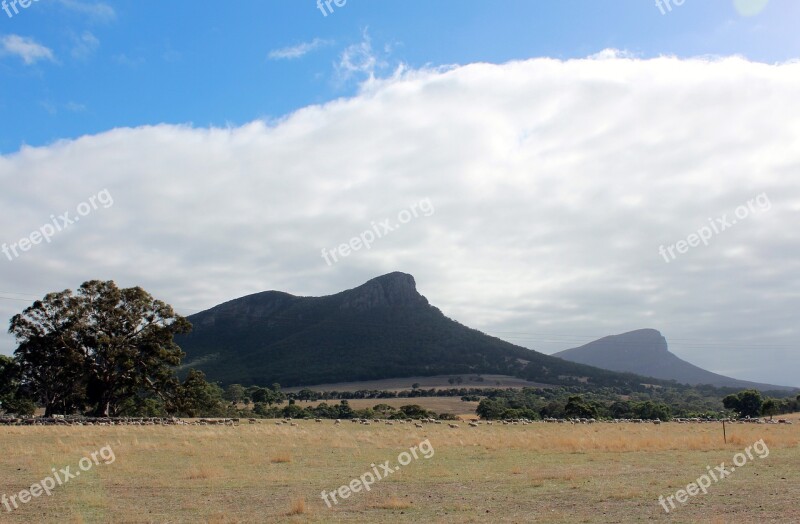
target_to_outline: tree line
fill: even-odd
[[[771,416],[800,410],[800,397],[764,398],[755,389],[738,392],[705,386],[691,387],[677,385],[655,386],[620,384],[591,388],[578,384],[547,388],[526,388],[519,390],[466,387],[421,389],[418,383],[407,391],[316,392],[306,388],[296,393],[284,393],[277,382],[268,387],[231,384],[226,388],[207,381],[203,373],[191,368],[181,381],[176,374],[185,355],[173,337],[191,331],[191,322],[174,312],[173,308],[138,287],[119,289],[113,281],[93,281],[83,283],[79,289],[50,293],[11,319],[9,331],[19,343],[13,358],[0,355],[0,413],[28,415],[43,407],[46,416],[77,414],[93,416],[153,416],[210,417],[215,416],[349,418],[416,418],[435,415],[411,403],[396,410],[385,405],[367,410],[352,410],[345,400],[360,398],[409,398],[459,395],[464,401],[480,401],[477,413],[483,418],[635,418],[668,420],[672,417]],[[295,401],[340,400],[339,405],[297,406]],[[463,377],[450,377],[450,385],[462,385]]]
[[[753,418],[800,411],[800,396],[781,398],[762,397],[757,390],[746,390],[730,394],[721,399],[718,395],[703,397],[693,390],[673,390],[658,388],[646,393],[637,393],[622,395],[614,387],[591,391],[575,388],[524,388],[520,390],[499,390],[481,400],[476,412],[483,419],[499,419],[526,418],[533,420],[553,418],[638,419],[667,421],[676,417],[714,419],[733,417]]]

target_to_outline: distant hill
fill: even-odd
[[[745,389],[752,388],[764,391],[771,390],[792,390],[796,388],[751,382],[732,378],[710,372],[681,359],[669,351],[666,339],[655,329],[642,329],[618,335],[608,336],[579,347],[562,351],[551,355],[573,362],[594,366],[613,371],[628,372],[691,385],[709,384],[718,387],[728,387]]]
[[[189,335],[176,337],[176,341],[187,354],[183,371],[190,367],[202,370],[210,380],[231,383],[266,385],[277,382],[285,387],[406,377],[479,373],[517,376],[545,384],[638,385],[642,378],[576,364],[520,347],[466,327],[446,317],[417,292],[414,277],[403,273],[393,273],[373,279],[354,289],[323,297],[299,297],[276,291],[268,291],[233,300],[189,317],[194,327]]]

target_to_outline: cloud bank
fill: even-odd
[[[640,60],[612,52],[581,60],[534,59],[504,64],[475,64],[432,70],[404,70],[387,79],[369,79],[358,96],[300,110],[275,123],[256,122],[230,129],[167,125],[120,129],[0,156],[2,243],[16,242],[105,188],[113,195],[114,206],[94,213],[11,261],[0,254],[0,290],[36,295],[78,285],[89,278],[113,279],[123,286],[139,285],[188,314],[246,294],[274,288],[305,296],[333,293],[389,271],[405,271],[416,276],[419,290],[448,316],[506,339],[547,353],[575,346],[601,336],[646,327],[661,329],[674,353],[704,368],[745,379],[796,386],[800,258],[796,223],[800,205],[800,110],[795,101],[800,85],[800,63],[767,65],[736,58],[686,60],[668,57]],[[431,217],[412,222],[330,266],[320,252],[335,247],[424,198],[437,210]],[[658,248],[673,244],[762,193],[772,205],[667,263]],[[0,300],[0,317],[7,319],[26,305],[24,301]],[[4,335],[0,348],[10,353],[14,342]]]

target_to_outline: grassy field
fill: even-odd
[[[489,426],[450,428],[446,425],[361,425],[346,423],[299,421],[297,427],[266,421],[234,427],[203,426],[131,427],[0,427],[0,494],[13,495],[51,474],[51,468],[76,467],[81,458],[108,445],[114,450],[114,463],[101,462],[69,482],[9,513],[0,505],[0,522],[449,522],[698,522],[799,522],[797,474],[800,470],[800,422],[793,425],[728,425],[728,444],[723,444],[720,424],[629,424]],[[731,463],[733,456],[762,438],[769,448],[769,457],[754,459],[668,515],[658,503],[659,495],[669,496],[721,462]],[[386,478],[328,508],[319,495],[322,490],[332,491],[387,461],[397,466],[399,454],[427,439],[435,452],[428,458],[420,456]]]

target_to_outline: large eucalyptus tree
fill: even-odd
[[[49,294],[12,318],[9,332],[15,336],[19,345],[14,355],[21,368],[21,382],[46,407],[46,415],[57,413],[71,413],[87,410],[95,416],[115,416],[122,404],[138,395],[156,395],[162,397],[176,386],[174,370],[184,354],[173,340],[173,335],[188,333],[192,325],[184,318],[176,314],[168,304],[155,299],[140,287],[119,289],[113,281],[88,281],[74,293],[70,290]]]

